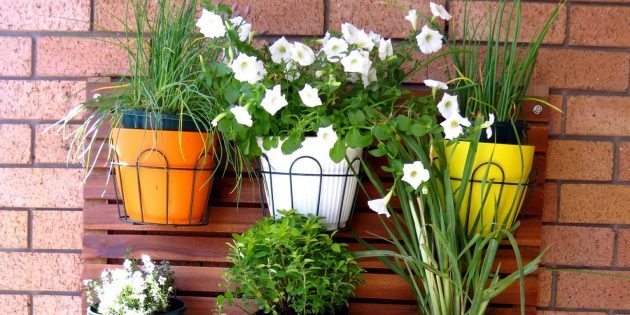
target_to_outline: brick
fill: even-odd
[[[45,125],[40,125],[36,127],[35,136],[36,141],[35,148],[35,152],[34,156],[37,163],[78,163],[78,161],[68,156],[68,152],[72,138],[72,132],[76,131],[76,126],[70,125],[61,130],[58,126],[52,126],[47,124]]]
[[[542,218],[543,222],[557,222],[558,202],[558,188],[557,184],[553,183],[544,183],[544,203],[543,207]]]
[[[69,315],[74,314],[81,314],[83,310],[82,307],[82,301],[80,296],[68,296],[46,295],[33,295],[34,315],[45,314],[56,314],[60,315],[65,314]]]
[[[32,240],[34,249],[82,249],[82,232],[83,228],[82,213],[81,211],[35,211],[33,214]]]
[[[621,142],[619,146],[619,162],[617,169],[617,173],[618,179],[623,180],[630,180],[630,142]]]
[[[630,7],[608,6],[578,5],[571,6],[570,35],[569,43],[575,45],[599,46],[622,47],[627,47],[630,43],[630,24],[627,17],[630,16]]]
[[[32,0],[26,1],[4,0],[0,0],[0,30],[37,30],[60,31],[88,31],[90,18],[90,0]]]
[[[0,62],[0,76],[31,76],[32,40],[30,37],[2,37],[0,40],[0,49],[3,53],[3,59],[1,64]]]
[[[412,0],[400,0],[395,2],[387,1],[373,1],[366,5],[366,2],[361,0],[330,0],[330,16],[329,27],[334,30],[340,31],[341,24],[345,22],[351,23],[367,32],[373,31],[387,37],[404,38],[410,35],[412,31],[410,23],[404,19],[410,8],[416,9],[420,13],[430,16],[429,1],[425,0],[416,1]],[[421,29],[425,22],[419,16],[418,23],[418,29]],[[433,2],[443,5],[445,1],[441,0]]]
[[[4,314],[21,315],[29,315],[29,295],[10,295],[0,294],[0,304],[2,308]]]
[[[537,307],[545,307],[550,305],[552,292],[552,280],[553,276],[552,272],[548,271],[540,270],[538,274],[538,290]]]
[[[82,208],[83,202],[82,188],[81,186],[83,173],[83,169],[39,168],[20,168],[16,169],[8,168],[2,168],[0,171],[0,207],[36,207],[59,208]]]
[[[75,76],[79,77],[96,76],[110,76],[123,74],[127,73],[129,65],[127,52],[123,48],[116,45],[121,43],[118,39],[112,38],[89,38],[67,37],[43,37],[38,40],[37,50],[38,58],[36,73],[41,76]]]
[[[4,81],[0,80],[0,116],[4,119],[41,119],[56,120],[61,118],[72,108],[76,106],[84,100],[84,90],[87,83],[78,81]]]
[[[0,210],[0,248],[28,248],[28,211],[16,211]]]
[[[627,295],[630,284],[630,272],[614,271],[613,272],[584,270],[585,271],[559,271],[557,277],[556,307],[578,308],[601,309],[630,309],[630,300]],[[599,274],[588,274],[595,272]]]
[[[548,141],[547,160],[547,166],[546,175],[548,179],[598,180],[612,180],[613,160],[614,150],[612,142],[604,141],[553,140]]]
[[[21,124],[0,124],[0,138],[4,140],[0,144],[0,163],[23,164],[31,163],[31,129],[29,125]]]
[[[530,42],[535,40],[556,7],[556,3],[522,3],[521,23],[518,40],[520,42]],[[489,14],[496,14],[499,6],[496,2],[486,1],[475,1],[474,4],[470,3],[467,9],[467,13],[469,20],[469,26],[468,33],[472,34],[477,26],[485,32],[479,34],[481,39],[486,39],[488,20]],[[558,16],[552,25],[542,43],[559,44],[563,43],[566,36],[566,10],[561,9]],[[450,8],[453,18],[451,23],[457,39],[461,39],[461,35],[463,30],[464,16],[466,12],[466,2],[462,1],[456,1],[451,3]],[[506,5],[504,13],[504,20],[509,19],[512,8],[512,5]],[[514,33],[513,24],[509,31],[510,35]],[[503,28],[502,33],[504,35],[507,28]],[[513,40],[512,35],[509,40]]]
[[[624,91],[628,89],[630,67],[629,54],[623,52],[601,51],[582,49],[578,50],[562,49],[550,49],[540,49],[533,81],[537,84],[546,85],[552,88],[560,88],[613,91]]]
[[[549,129],[549,135],[558,135],[562,133],[562,126],[563,120],[565,116],[565,113],[561,112],[563,109],[563,101],[564,97],[561,95],[553,94],[549,96],[548,101],[558,109],[551,109],[549,112],[549,121],[548,125]]]
[[[630,267],[630,229],[623,229],[618,231],[618,240],[616,266],[626,267]]]
[[[605,315],[609,313],[603,312],[592,312],[572,311],[539,311],[538,310],[537,315]]]
[[[3,281],[0,282],[0,290],[23,290],[46,291],[77,291],[80,289],[81,263],[80,254],[52,253],[8,252],[0,252],[0,267],[3,271]]]
[[[563,226],[555,226],[545,225],[542,231],[542,239],[543,247],[551,247],[542,260],[544,264],[559,265],[588,266],[611,266],[613,255],[614,231],[609,228],[585,227]],[[583,254],[588,252],[588,256]]]
[[[572,96],[568,98],[565,134],[589,135],[626,136],[630,136],[630,126],[627,122],[630,118],[630,97],[610,96]]]
[[[605,184],[563,184],[561,187],[560,200],[560,212],[559,221],[569,223],[586,223],[609,224],[630,224],[630,217],[628,214],[628,204],[630,204],[630,186]]]

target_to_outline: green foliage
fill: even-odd
[[[523,115],[521,107],[526,95],[533,73],[540,46],[560,11],[564,6],[564,0],[560,2],[550,14],[545,23],[541,26],[537,35],[532,36],[531,41],[524,46],[518,45],[518,41],[524,41],[520,34],[522,4],[520,0],[513,1],[501,0],[495,6],[490,6],[484,17],[475,24],[470,13],[470,7],[473,1],[465,1],[463,20],[459,26],[462,30],[460,41],[450,43],[451,48],[457,49],[452,58],[459,79],[454,90],[458,94],[460,106],[467,117],[474,117],[478,113],[482,113],[486,118],[491,113],[495,114],[497,121],[511,121],[522,119]]]
[[[217,299],[220,311],[225,303],[232,305],[238,296],[245,303],[252,299],[262,312],[272,314],[330,314],[347,305],[347,300],[354,295],[355,286],[362,282],[361,268],[347,249],[347,244],[335,243],[316,217],[311,215],[307,217],[297,214],[295,210],[281,211],[283,217],[275,220],[270,217],[265,218],[243,234],[234,236],[234,241],[230,246],[228,260],[234,265],[224,274],[229,291]]]

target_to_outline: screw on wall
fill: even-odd
[[[538,104],[540,105],[535,105],[532,110],[535,115],[540,115],[542,113],[543,109],[542,105]]]

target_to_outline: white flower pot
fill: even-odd
[[[346,227],[353,209],[357,188],[358,180],[353,171],[345,160],[339,163],[334,163],[329,156],[329,150],[316,137],[307,137],[299,150],[289,155],[284,155],[279,146],[268,151],[263,149],[263,155],[260,159],[260,165],[264,186],[265,195],[270,214],[279,217],[278,210],[296,209],[299,214],[311,214],[323,217],[322,224],[329,230],[333,230]],[[358,175],[360,170],[359,158],[362,153],[362,149],[348,149],[346,153],[348,158],[352,162],[353,168]]]

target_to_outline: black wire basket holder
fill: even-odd
[[[536,187],[538,175],[538,170],[535,166],[530,173],[526,181],[521,183],[505,181],[505,171],[500,165],[492,161],[482,163],[475,167],[471,175],[471,179],[469,180],[468,205],[465,222],[462,222],[467,233],[471,227],[470,216],[473,192],[475,185],[483,185],[484,181],[474,179],[483,168],[496,167],[501,174],[499,179],[487,179],[485,182],[484,192],[489,191],[498,185],[499,191],[495,204],[500,204],[505,186],[519,186],[524,188],[517,192],[518,196],[515,200],[519,200],[517,205],[512,208],[505,218],[512,218],[510,222],[496,222],[496,215],[494,225],[502,225],[506,223],[510,225],[515,221],[520,213],[511,213],[515,210],[520,212],[520,209],[527,207],[531,194]],[[483,228],[481,225],[483,220],[483,213],[488,197],[486,194],[481,203],[480,208],[472,227],[474,228],[471,233]],[[451,180],[455,180],[463,182],[463,178],[450,177]],[[529,188],[530,193],[526,193]]]
[[[118,155],[114,149],[114,159],[111,163],[113,173],[117,180],[114,180],[115,195],[118,200],[117,205],[118,216],[121,221],[141,225],[187,226],[199,226],[208,224],[211,208],[210,189],[205,197],[205,205],[204,212],[200,221],[193,221],[193,208],[195,197],[197,181],[201,172],[209,172],[210,174],[208,182],[202,185],[212,185],[213,178],[214,166],[209,168],[200,167],[208,157],[212,158],[211,153],[207,152],[200,154],[195,163],[193,168],[177,167],[171,167],[165,154],[156,148],[151,148],[143,151],[138,154],[135,164],[129,164],[120,162]],[[145,209],[141,181],[141,170],[163,170],[164,174],[166,190],[165,199],[165,218],[164,222],[147,222],[145,219],[145,211],[150,211],[150,209]],[[170,173],[174,171],[181,172],[192,172],[192,176],[190,200],[190,205],[188,211],[188,223],[179,224],[169,223],[170,205],[169,201],[171,183],[170,182]],[[125,189],[137,189],[140,209],[140,220],[135,220],[131,219],[124,204],[125,200]],[[135,168],[137,187],[117,187],[124,185],[121,168]],[[140,159],[147,154],[157,154],[164,164],[161,166],[151,166],[141,165]]]
[[[290,210],[288,209],[277,209],[276,191],[274,191],[274,178],[277,180],[283,178],[285,181],[288,176],[290,204],[292,209],[294,209],[298,199],[306,196],[296,196],[296,190],[294,186],[297,179],[302,178],[315,178],[316,186],[310,191],[316,191],[316,196],[309,196],[316,199],[315,215],[323,218],[325,226],[330,230],[345,230],[350,228],[358,193],[358,185],[360,185],[358,176],[360,169],[360,158],[355,158],[349,163],[345,174],[330,174],[324,173],[324,169],[322,165],[316,158],[306,155],[300,156],[293,160],[287,172],[274,171],[267,155],[263,154],[260,158],[258,167],[256,169],[257,176],[259,183],[259,189],[261,201],[261,208],[263,216],[271,215],[274,219],[279,215],[276,210]],[[337,210],[338,214],[336,218],[329,218],[322,215],[322,191],[327,181],[343,178],[342,193],[338,203]],[[297,163],[306,161],[313,163],[318,171],[313,173],[299,172],[294,170]],[[349,206],[349,212],[347,220],[344,225],[344,207],[347,206],[348,198],[351,199]],[[295,209],[300,213],[313,213],[312,209]],[[356,180],[354,190],[350,190],[351,180]],[[263,163],[266,163],[267,169],[265,169]],[[325,222],[332,222],[332,224]]]

